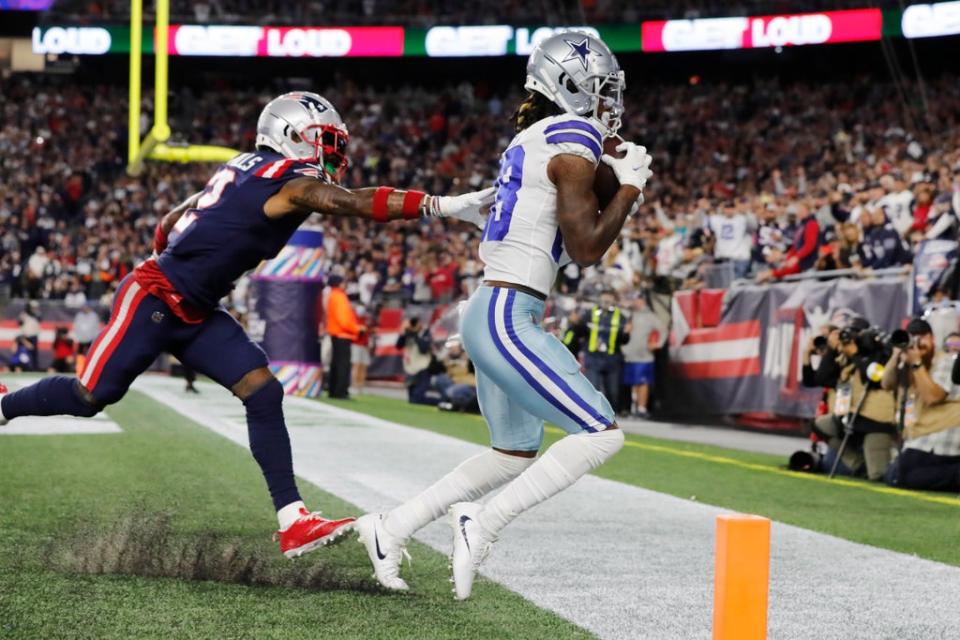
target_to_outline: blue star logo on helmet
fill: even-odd
[[[571,40],[564,40],[565,43],[570,46],[570,51],[567,56],[563,61],[564,62],[575,59],[579,60],[582,65],[584,70],[587,70],[588,66],[587,56],[592,52],[589,47],[589,38],[585,37],[579,43]]]

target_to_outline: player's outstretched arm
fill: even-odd
[[[279,217],[296,212],[318,212],[322,214],[366,218],[381,222],[402,219],[417,219],[423,217],[447,217],[463,220],[483,227],[483,213],[494,200],[494,187],[457,196],[433,196],[417,191],[405,191],[389,187],[367,188],[353,190],[307,178],[289,181],[278,194],[265,203],[265,213],[270,217]]]
[[[548,176],[557,187],[557,218],[567,252],[573,260],[583,267],[597,263],[620,234],[624,222],[642,196],[642,190],[651,173],[649,169],[650,159],[644,148],[624,142],[617,150],[626,150],[625,156],[619,160],[606,155],[601,159],[612,167],[621,185],[618,191],[604,210],[598,214],[598,202],[593,190],[595,166],[584,158],[569,154],[556,155],[548,164]]]

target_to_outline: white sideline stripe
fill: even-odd
[[[18,418],[6,426],[0,426],[0,436],[94,435],[103,434],[122,433],[121,427],[106,414],[101,412],[90,418],[84,418],[69,416],[58,416],[40,417],[34,416]],[[31,374],[17,375],[3,378],[9,387],[11,392],[38,381],[41,377]]]
[[[760,338],[744,338],[740,339],[684,345],[671,349],[671,360],[680,363],[690,363],[711,362],[760,357]]]
[[[607,640],[709,640],[711,625],[715,518],[723,509],[588,475],[565,491],[518,518],[505,531],[480,572],[524,597]],[[960,637],[960,569],[774,522],[772,534],[769,637],[778,640],[863,640],[880,638],[902,640],[954,640]],[[415,495],[458,463],[486,447],[301,398],[287,397],[284,404],[298,476],[366,511],[381,511]],[[241,402],[213,383],[200,382],[201,396],[182,393],[181,380],[144,375],[133,386],[180,414],[246,448],[248,442]],[[415,537],[445,555],[450,551],[451,533],[444,518],[421,530]],[[411,584],[414,594],[426,588],[416,575]]]
[[[101,420],[97,420],[89,418],[78,418],[70,416],[52,416],[50,417],[29,417],[19,418],[8,426],[0,426],[0,436],[39,436],[62,435],[92,435],[118,433],[122,433],[122,429],[114,422],[108,418]]]
[[[136,281],[131,281],[129,286],[123,297],[116,317],[111,322],[104,337],[98,344],[96,349],[84,367],[84,372],[80,382],[85,386],[87,386],[103,354],[116,337],[117,334],[124,323],[128,314],[132,301],[141,288]]]
[[[501,289],[495,289],[495,325],[499,338],[513,358],[551,395],[588,426],[602,430],[606,426],[600,423],[557,385],[519,350],[509,335],[505,322],[505,309],[507,294]]]

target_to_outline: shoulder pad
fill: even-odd
[[[545,119],[539,123],[543,126],[542,133],[547,144],[557,148],[557,153],[570,153],[584,157],[597,164],[603,152],[603,138],[598,128],[586,119],[579,116],[565,114]]]

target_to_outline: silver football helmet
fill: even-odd
[[[332,104],[320,95],[310,92],[290,92],[273,99],[263,109],[257,123],[256,146],[268,148],[290,159],[320,164],[331,178],[337,183],[348,164],[346,153],[349,136],[346,125]]]
[[[625,86],[624,74],[611,50],[599,39],[583,32],[569,31],[554,35],[544,40],[535,48],[528,61],[525,88],[542,94],[567,112],[595,120],[606,137],[612,136],[621,127],[621,118],[624,111],[622,97]]]

